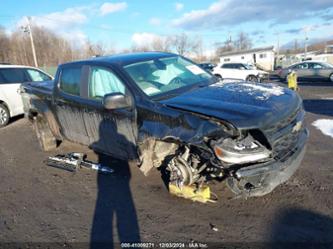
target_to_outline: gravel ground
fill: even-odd
[[[145,178],[135,166],[107,158],[99,158],[89,151],[89,158],[106,162],[117,171],[112,175],[100,175],[92,171],[82,169],[75,174],[46,166],[43,162],[51,153],[41,152],[31,126],[25,119],[18,119],[0,131],[0,242],[36,242],[42,245],[46,242],[58,243],[62,246],[88,246],[90,241],[116,242],[129,240],[147,242],[185,242],[196,241],[220,248],[224,245],[241,245],[251,247],[262,245],[266,248],[275,245],[279,242],[325,242],[328,247],[333,245],[333,138],[324,135],[310,124],[315,120],[323,118],[333,119],[333,84],[319,83],[301,84],[301,92],[307,112],[306,121],[310,134],[306,155],[301,166],[291,179],[264,197],[244,199],[234,199],[232,194],[223,183],[212,183],[212,191],[218,195],[218,204],[201,204],[169,195],[157,170]],[[88,151],[79,146],[66,143],[61,145],[57,152]],[[70,242],[85,242],[80,244]]]

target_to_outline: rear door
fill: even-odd
[[[21,83],[26,82],[31,80],[23,68],[0,68],[0,100],[5,101],[8,106],[10,110],[11,116],[14,116],[19,114],[23,114],[23,103],[20,95],[19,90]]]
[[[82,101],[84,93],[83,94],[84,89],[80,86],[85,84],[84,82],[86,79],[87,72],[88,67],[83,65],[70,64],[62,67],[59,75],[57,85],[54,93],[53,108],[59,123],[62,135],[68,140],[86,145],[89,145],[89,140],[86,135],[85,126],[83,117],[83,113],[84,107]]]
[[[305,63],[300,63],[296,65],[291,68],[293,72],[294,71],[295,71],[298,78],[301,79],[309,78],[311,74],[310,70],[308,68],[308,63],[303,62]]]

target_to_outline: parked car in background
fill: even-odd
[[[269,77],[269,73],[262,70],[257,69],[252,65],[244,63],[225,63],[215,67],[213,70],[213,74],[221,79],[226,78],[239,79],[248,81],[253,82],[260,82],[265,79]]]
[[[199,66],[205,70],[209,71],[213,71],[213,68],[216,67],[216,64],[212,63],[200,63]]]
[[[272,84],[237,83],[221,82],[215,77],[184,57],[169,53],[153,52],[145,52],[102,57],[59,65],[55,80],[38,83],[26,83],[21,86],[22,95],[30,101],[25,101],[26,116],[33,123],[41,147],[45,150],[55,149],[60,141],[67,140],[88,146],[97,152],[137,163],[141,171],[146,174],[155,167],[163,169],[167,167],[169,181],[179,186],[199,184],[215,179],[219,181],[226,180],[232,191],[240,196],[260,196],[271,192],[275,187],[284,182],[293,174],[300,164],[305,152],[305,144],[309,133],[304,125],[304,111],[301,98],[295,91]]]
[[[305,61],[303,62],[297,63],[290,66],[286,68],[280,69],[277,73],[282,81],[287,81],[287,75],[293,71],[297,73],[296,74],[299,80],[328,80],[332,82],[333,82],[333,65],[325,62],[315,61]]]
[[[9,123],[10,118],[24,113],[23,107],[23,103],[20,95],[19,90],[21,83],[25,82],[36,81],[44,81],[53,79],[52,77],[46,73],[36,68],[24,66],[16,65],[1,64],[0,67],[0,129]]]

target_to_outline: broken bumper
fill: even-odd
[[[287,181],[294,173],[300,165],[305,153],[306,149],[306,141],[309,135],[308,130],[304,129],[300,137],[296,147],[297,149],[286,161],[282,162],[268,163],[258,164],[247,167],[242,168],[236,171],[235,174],[236,177],[230,177],[227,179],[227,183],[230,189],[236,194],[242,196],[261,196],[269,193],[275,188],[279,185]]]

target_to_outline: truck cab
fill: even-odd
[[[303,123],[304,113],[301,99],[297,93],[273,84],[222,81],[193,62],[181,56],[169,53],[148,52],[102,57],[60,65],[54,81],[43,82],[37,85],[25,84],[22,88],[22,95],[29,100],[26,106],[27,116],[33,123],[42,148],[46,150],[54,149],[60,140],[68,140],[88,146],[96,152],[113,156],[117,158],[135,161],[145,175],[153,168],[166,168],[169,173],[169,180],[180,186],[195,184],[217,180],[221,181],[226,180],[232,191],[238,195],[257,196],[267,194],[291,176],[299,166],[304,155],[308,133]]]

